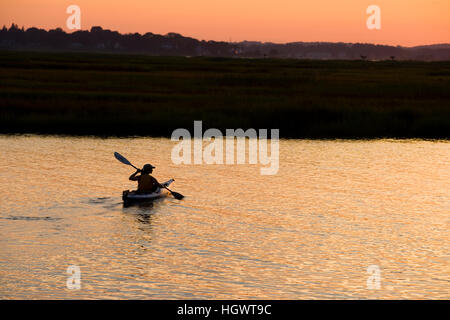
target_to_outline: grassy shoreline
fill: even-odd
[[[308,138],[317,139],[340,138],[351,139],[366,138],[409,138],[450,139],[450,62],[413,62],[317,61],[274,59],[251,59],[160,57],[128,55],[67,53],[0,52],[0,133],[24,133],[109,136],[143,136],[170,137],[173,130],[180,127],[193,131],[193,120],[202,120],[204,129],[217,128],[223,131],[228,128],[280,128],[280,138]]]

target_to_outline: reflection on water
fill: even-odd
[[[277,176],[261,176],[256,165],[173,165],[170,160],[172,141],[165,139],[107,139],[22,136],[14,137],[1,136],[0,141],[0,194],[0,298],[245,298],[249,299],[362,298],[450,298],[449,281],[450,144],[444,141],[280,141],[280,170]],[[113,159],[113,151],[121,152],[138,165],[149,162],[157,166],[155,176],[162,181],[175,177],[172,189],[187,196],[182,202],[169,197],[146,204],[124,207],[121,200],[122,190],[136,187],[127,179],[131,169]],[[82,289],[68,291],[66,269],[70,265],[80,266]],[[381,269],[381,290],[367,290],[367,268],[375,264]]]

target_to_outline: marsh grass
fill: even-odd
[[[379,137],[416,138],[450,138],[450,62],[340,61],[316,61],[277,59],[251,59],[160,57],[123,55],[58,53],[0,52],[0,133],[31,133],[89,135],[133,135],[170,136],[173,130],[180,127],[192,129],[194,120],[203,120],[203,128],[279,128],[281,137],[290,138],[375,138]]]

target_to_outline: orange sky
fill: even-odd
[[[174,32],[199,39],[232,41],[253,40],[279,42],[304,41],[363,42],[408,46],[437,43],[450,43],[450,0],[314,0],[310,1],[294,0],[228,0],[222,1],[210,0],[23,0],[0,0],[0,25],[9,25],[13,22],[26,28],[34,26],[46,29],[60,27],[66,30],[66,8],[73,3],[81,7],[81,24],[83,30],[97,25],[124,33],[133,32],[143,33],[148,32],[163,34]],[[369,31],[366,26],[367,15],[366,8],[373,3],[381,7],[382,30]]]

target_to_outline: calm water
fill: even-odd
[[[280,141],[280,170],[277,176],[260,176],[258,165],[173,165],[169,157],[174,143],[166,139],[110,139],[21,136],[15,137],[0,136],[0,298],[142,298],[146,299],[177,298],[319,299],[324,298],[450,298],[449,222],[450,218],[450,144],[446,142],[412,141]],[[124,208],[120,198],[122,190],[135,187],[127,178],[133,171],[113,158],[113,151],[118,151],[140,166],[148,161],[157,167],[154,174],[160,181],[176,178],[171,188],[187,196],[182,202],[168,197],[148,206]],[[81,272],[81,290],[69,290],[66,286],[68,265],[79,265]],[[369,290],[366,283],[368,265],[378,265],[381,272],[381,289]]]

